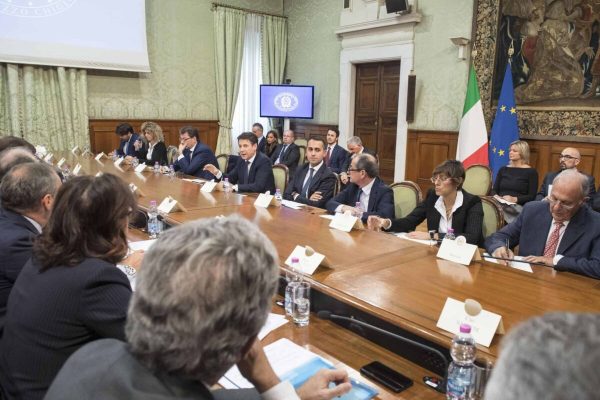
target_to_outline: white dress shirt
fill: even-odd
[[[434,207],[441,215],[438,230],[439,233],[447,233],[448,229],[452,227],[452,218],[454,213],[458,208],[462,206],[464,198],[462,191],[458,190],[456,198],[454,204],[451,211],[449,219],[447,219],[446,207],[442,196],[438,197]]]
[[[42,232],[42,226],[36,221],[24,215],[21,215],[32,224],[41,235]]]

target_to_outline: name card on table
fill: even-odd
[[[489,347],[496,332],[501,335],[505,333],[502,321],[502,317],[498,314],[483,310],[477,316],[469,316],[465,310],[465,303],[452,298],[447,298],[444,307],[437,323],[437,327],[454,334],[458,333],[460,328],[460,324],[465,322],[471,325],[471,333],[476,343],[484,346]]]
[[[71,151],[72,154],[76,156],[78,156],[80,152],[80,150],[79,146],[76,145]]]
[[[119,157],[118,159],[114,161],[114,165],[117,167],[121,165],[123,163],[124,159],[124,157]]]
[[[168,196],[162,201],[158,207],[159,212],[167,214],[172,212],[179,211],[187,212],[187,210],[175,199],[174,199],[170,196]]]
[[[278,204],[274,196],[269,194],[264,193],[260,193],[258,197],[254,203],[254,205],[258,207],[265,208],[269,207],[271,205],[278,206]]]
[[[58,161],[57,166],[59,168],[61,168],[64,163],[66,162],[65,158],[62,158]]]
[[[215,182],[214,179],[213,180],[204,182],[204,183],[201,188],[200,191],[205,193],[209,193],[213,191],[223,191],[223,183],[221,182]]]
[[[108,158],[108,156],[103,152],[100,153],[95,156],[95,160],[99,161],[104,158]]]
[[[133,183],[130,183],[129,186],[133,194],[135,194],[139,197],[144,197],[145,195],[142,190]]]
[[[364,226],[360,218],[353,216],[349,213],[336,213],[333,218],[329,226],[331,228],[337,229],[345,232],[349,232],[353,229],[364,230]]]
[[[476,245],[468,244],[464,236],[458,236],[455,240],[445,239],[442,242],[436,257],[462,264],[468,266],[473,259],[480,260],[481,258]]]
[[[77,176],[81,170],[82,166],[78,163],[75,167],[72,172],[73,174],[73,175]]]
[[[296,257],[299,261],[298,269],[303,273],[311,276],[320,265],[329,266],[324,255],[317,252],[313,251],[308,252],[311,255],[307,255],[307,250],[304,246],[297,245],[295,248],[286,260],[285,264],[290,267],[292,266],[292,258]]]
[[[135,167],[134,171],[137,172],[143,172],[145,171],[147,166],[143,163],[140,163],[139,165]]]
[[[52,153],[48,153],[44,158],[44,161],[47,163],[52,164],[53,156],[53,154]]]

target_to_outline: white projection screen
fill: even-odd
[[[147,48],[145,16],[145,0],[0,0],[0,62],[57,66],[142,72],[150,72]]]

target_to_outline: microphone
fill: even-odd
[[[423,382],[437,391],[441,393],[446,393],[446,380],[449,363],[447,359],[442,352],[435,348],[386,330],[354,318],[334,314],[327,310],[322,310],[317,313],[318,318],[325,320],[335,320],[346,321],[351,323],[391,337],[395,339],[433,353],[439,357],[443,362],[445,374],[441,379],[427,376],[423,377]]]

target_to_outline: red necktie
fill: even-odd
[[[560,230],[563,225],[563,222],[555,222],[554,224],[555,228],[551,233],[545,247],[543,257],[554,257],[556,254],[558,244],[560,236]]]
[[[329,166],[330,162],[331,151],[331,147],[328,146],[328,148],[325,159],[326,163],[326,166]]]

